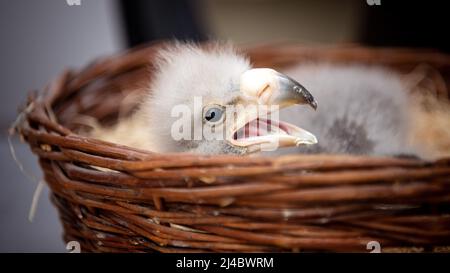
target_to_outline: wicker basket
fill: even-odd
[[[37,156],[52,194],[52,200],[58,209],[64,229],[64,240],[78,240],[83,252],[266,252],[303,251],[345,251],[368,252],[367,246],[370,241],[380,242],[383,251],[446,251],[450,242],[450,158],[431,162],[408,158],[387,158],[333,155],[294,155],[269,158],[263,157],[209,156],[182,154],[157,154],[87,138],[75,133],[79,125],[73,121],[77,115],[82,114],[96,117],[103,122],[110,122],[117,118],[118,104],[128,92],[139,91],[152,72],[149,62],[160,44],[154,44],[116,56],[99,60],[80,71],[66,71],[43,91],[30,94],[27,104],[22,110],[20,122],[15,129],[26,141]],[[448,97],[446,86],[450,83],[450,56],[434,52],[403,49],[370,49],[353,45],[313,48],[296,45],[276,44],[243,49],[255,65],[279,69],[298,62],[317,60],[382,64],[400,70],[408,71],[423,63],[435,69],[426,79],[436,86],[439,96]],[[108,168],[118,172],[102,171],[91,166]]]

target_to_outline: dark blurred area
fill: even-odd
[[[143,0],[137,0],[131,1],[121,0],[120,4],[125,25],[128,45],[133,46],[154,40],[165,39],[176,39],[198,41],[203,41],[209,38],[231,39],[240,38],[240,32],[245,32],[249,38],[243,41],[255,41],[260,40],[266,42],[272,39],[293,40],[303,40],[307,42],[321,42],[326,36],[328,31],[323,29],[328,25],[323,20],[329,21],[329,30],[347,33],[336,39],[339,42],[355,42],[375,46],[393,46],[434,48],[446,52],[450,50],[448,39],[445,34],[439,32],[446,24],[447,11],[445,1],[426,1],[352,0],[334,1],[330,0],[314,1],[309,0],[299,1],[248,0],[244,1],[228,0],[216,0],[210,1],[192,0],[170,1],[158,0],[151,1]],[[258,25],[265,33],[266,39],[259,39],[260,31],[251,25]],[[232,16],[229,22],[221,22],[220,16]],[[282,25],[279,29],[272,29],[270,25]],[[222,34],[223,29],[229,32],[228,37]],[[218,8],[224,15],[216,14]],[[347,31],[341,31],[342,27],[348,27]],[[273,11],[271,15],[267,15],[267,10]],[[314,16],[305,16],[306,11]],[[236,26],[236,22],[242,22],[240,26]],[[339,18],[345,14],[347,18]],[[279,23],[284,20],[287,24]],[[280,38],[277,34],[285,35]],[[309,33],[317,31],[315,35]],[[328,40],[333,38],[330,34]],[[308,33],[305,29],[311,29]]]
[[[311,45],[322,44],[360,43],[372,46],[393,46],[433,48],[450,53],[448,38],[446,1],[337,0],[81,0],[79,5],[68,5],[66,0],[0,0],[0,36],[1,74],[0,126],[2,130],[0,135],[1,159],[0,172],[4,177],[0,197],[0,252],[65,252],[57,212],[48,200],[48,189],[40,199],[34,223],[27,222],[27,216],[36,183],[28,180],[14,163],[11,157],[7,140],[7,130],[17,115],[17,108],[24,100],[29,91],[42,88],[68,67],[81,68],[96,58],[121,52],[127,48],[162,39],[175,39],[199,41],[214,39],[233,42],[238,45],[244,45],[285,41],[298,42]],[[13,144],[17,147],[17,156],[34,175],[40,177],[40,171],[35,158],[26,146],[15,140]]]
[[[415,0],[409,1],[388,1],[384,0],[380,6],[369,6],[365,7],[365,11],[366,15],[361,22],[362,26],[360,36],[360,42],[364,44],[376,46],[394,46],[411,47],[434,48],[444,52],[450,52],[450,44],[446,28],[448,25],[448,9],[446,1],[419,1]]]
[[[166,1],[162,0],[156,0],[152,1],[144,0],[134,0],[132,1],[120,0],[120,6],[127,35],[127,42],[130,47],[143,43],[155,40],[166,39],[173,39],[197,41],[201,41],[206,40],[206,33],[204,24],[198,10],[199,6],[198,1],[182,0],[170,0]]]

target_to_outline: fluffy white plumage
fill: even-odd
[[[144,97],[135,114],[129,119],[121,121],[113,128],[96,128],[90,133],[93,137],[125,145],[157,152],[192,152],[208,154],[231,153],[240,153],[242,152],[219,141],[194,140],[188,141],[175,141],[171,135],[171,125],[180,117],[172,117],[171,112],[174,105],[187,105],[192,109],[195,96],[201,96],[204,103],[213,102],[221,103],[230,99],[238,88],[241,74],[250,68],[250,62],[246,57],[239,55],[231,45],[219,45],[211,46],[207,51],[192,44],[184,44],[178,43],[161,50],[153,61],[156,68],[156,72],[148,93]],[[202,113],[192,111],[197,124],[202,124]]]
[[[296,106],[282,110],[280,118],[316,134],[320,144],[284,149],[275,153],[299,152],[304,153],[335,153],[381,155],[421,155],[418,143],[410,141],[415,135],[413,114],[407,88],[398,74],[385,68],[355,65],[303,64],[285,71],[286,74],[300,82],[313,94],[319,106],[317,112],[305,107]],[[246,57],[238,54],[231,46],[218,46],[205,50],[190,44],[177,44],[161,50],[155,63],[157,70],[148,92],[142,100],[137,110],[130,118],[120,121],[116,126],[108,128],[94,128],[90,136],[108,141],[157,152],[191,152],[209,154],[232,153],[242,154],[246,152],[223,141],[189,140],[175,141],[171,136],[171,126],[178,117],[172,117],[171,110],[174,105],[184,104],[192,108],[194,96],[202,96],[204,104],[211,103],[227,104],[232,101],[239,86],[240,75],[252,67]],[[202,112],[194,112],[193,119],[201,123]]]

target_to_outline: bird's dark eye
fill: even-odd
[[[224,111],[223,107],[218,106],[214,105],[204,109],[204,120],[211,123],[216,123],[222,120],[223,119]]]

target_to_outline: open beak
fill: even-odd
[[[245,105],[253,105],[258,107],[246,107],[241,111],[236,114],[232,125],[227,135],[227,139],[230,144],[244,148],[249,152],[254,152],[264,150],[274,150],[280,147],[284,147],[315,144],[318,142],[315,136],[311,133],[303,129],[289,123],[281,121],[274,117],[279,115],[277,110],[297,104],[306,104],[317,110],[317,102],[306,88],[293,79],[272,69],[264,68],[249,69],[241,75],[240,83],[241,103]]]

